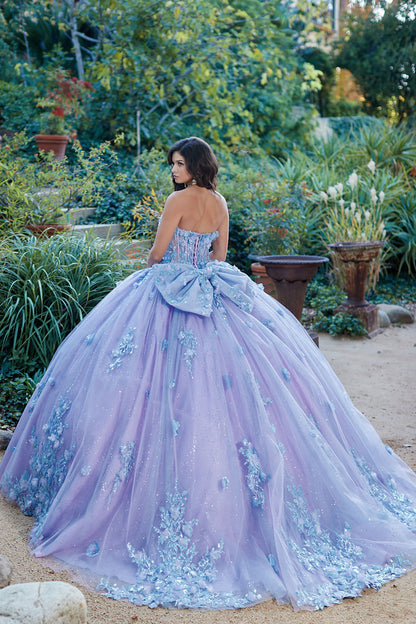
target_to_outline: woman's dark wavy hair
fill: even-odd
[[[196,182],[198,186],[204,187],[211,190],[215,190],[216,186],[218,169],[218,162],[210,146],[205,141],[198,137],[189,137],[176,142],[169,150],[167,158],[170,165],[173,164],[172,158],[174,152],[179,152],[185,161],[186,167]],[[184,184],[178,184],[173,180],[175,190],[180,190],[186,187]]]

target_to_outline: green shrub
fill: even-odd
[[[37,384],[43,375],[43,369],[32,372],[27,372],[33,368],[28,363],[28,370],[21,370],[10,366],[6,359],[0,367],[0,428],[10,429],[14,429]]]
[[[94,223],[117,222],[125,224],[125,234],[133,238],[153,238],[156,231],[160,214],[164,201],[173,190],[173,186],[165,153],[159,150],[153,149],[144,151],[140,157],[140,166],[137,165],[137,160],[131,157],[124,157],[118,168],[106,171],[101,177],[101,195],[97,200],[95,213],[87,220]]]
[[[367,331],[356,317],[342,312],[338,313],[333,312],[345,299],[345,293],[335,285],[329,284],[326,277],[322,275],[319,275],[311,281],[308,287],[305,299],[305,306],[309,307],[315,310],[315,315],[313,321],[314,330],[327,332],[332,335],[338,335],[342,334],[346,335],[355,336],[366,335]]]
[[[356,119],[356,117],[363,116],[363,107],[361,102],[354,101],[350,101],[343,98],[336,100],[330,97],[326,107],[325,116],[331,118],[341,118]]]
[[[313,240],[316,215],[305,198],[308,191],[304,182],[290,180],[285,167],[273,159],[265,159],[258,160],[246,157],[242,162],[233,162],[226,165],[220,179],[219,190],[227,200],[230,216],[230,231],[228,260],[248,272],[250,264],[249,256],[291,254],[306,254],[314,245]]]
[[[315,330],[328,332],[329,334],[334,336],[342,334],[352,336],[358,336],[367,335],[367,331],[363,326],[359,319],[351,315],[341,312],[328,316],[318,311],[314,323]]]
[[[324,331],[334,335],[346,335],[355,336],[366,335],[367,332],[359,320],[355,317],[341,312],[334,314],[334,310],[345,300],[346,296],[344,292],[334,284],[329,283],[327,275],[320,273],[309,283],[305,298],[305,307],[312,308],[315,312],[313,319],[313,326],[316,331]],[[404,304],[416,302],[416,282],[408,277],[399,277],[389,274],[381,277],[377,285],[377,290],[366,294],[367,300],[373,303],[388,303]]]
[[[414,276],[416,273],[416,191],[412,189],[387,208],[386,213],[386,228],[389,240],[388,257],[391,264],[399,274],[403,272]]]
[[[350,135],[364,128],[378,128],[383,127],[384,123],[383,120],[367,115],[356,115],[340,116],[336,116],[328,117],[330,127],[336,135],[345,139]]]
[[[28,134],[34,134],[40,131],[40,126],[36,119],[36,114],[34,116],[34,111],[36,112],[36,102],[37,90],[31,87],[22,88],[22,84],[17,84],[0,80],[0,126],[8,130],[16,132],[20,132],[24,131]]]
[[[116,155],[108,142],[85,151],[77,140],[72,147],[73,156],[71,165],[65,160],[55,160],[52,153],[43,152],[35,157],[24,153],[30,141],[24,133],[19,133],[3,144],[0,153],[0,234],[4,236],[11,231],[20,233],[26,224],[52,223],[64,217],[67,210],[74,207],[94,205],[101,195],[102,187],[102,177],[105,171],[112,166],[117,159]]]
[[[0,353],[9,357],[13,366],[26,370],[27,363],[34,361],[40,367],[47,366],[55,351],[65,337],[80,321],[129,271],[121,261],[115,245],[93,237],[80,237],[63,235],[45,239],[11,237],[0,242]]]
[[[377,286],[377,291],[366,295],[367,300],[377,304],[380,303],[393,303],[403,305],[416,302],[416,281],[410,277],[404,276],[398,277],[395,275],[387,274],[380,279]]]

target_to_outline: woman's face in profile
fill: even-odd
[[[187,169],[185,160],[179,152],[175,151],[172,156],[172,163],[171,170],[172,176],[176,184],[190,184],[192,180],[192,176]]]

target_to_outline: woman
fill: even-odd
[[[228,220],[225,200],[215,190],[217,163],[209,145],[193,136],[174,144],[168,155],[176,191],[168,198],[149,258],[149,268],[129,276],[93,310],[61,345],[21,418],[1,466],[1,491],[35,519],[31,540],[34,556],[53,556],[108,596],[141,604],[214,609],[243,607],[273,597],[279,602],[291,601],[295,609],[317,609],[360,594],[364,586],[378,587],[416,564],[416,477],[402,461],[383,445],[373,428],[355,408],[326,361],[297,320],[276,301],[262,292],[247,276],[224,262],[227,248]]]

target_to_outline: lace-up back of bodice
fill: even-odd
[[[204,267],[209,260],[209,252],[212,241],[218,237],[218,232],[200,233],[176,228],[175,232],[167,248],[162,261],[163,263],[174,262],[189,264],[195,267],[200,268]]]

